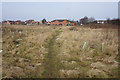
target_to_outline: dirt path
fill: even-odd
[[[48,51],[48,52],[45,57],[44,65],[44,69],[43,76],[45,78],[59,78],[59,71],[60,67],[59,58],[57,55],[59,54],[59,50],[58,46],[56,42],[56,38],[59,34],[59,32],[56,32],[55,36],[54,34],[52,38],[52,39],[49,40],[47,45]]]

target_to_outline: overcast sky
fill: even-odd
[[[94,17],[96,19],[117,18],[118,16],[118,3],[116,2],[3,2],[2,5],[2,16],[3,20],[21,20],[25,21],[23,20],[33,19],[37,21],[39,21],[43,19],[44,18],[48,19],[46,20],[49,21],[50,21],[54,19],[63,19],[78,20],[83,17],[86,16],[90,17]]]

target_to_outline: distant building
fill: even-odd
[[[25,24],[30,25],[35,23],[35,21],[33,20],[27,20],[26,19]]]
[[[47,24],[48,25],[52,24],[48,21]]]
[[[97,20],[98,25],[99,24],[101,24],[108,23],[104,20]]]
[[[6,24],[15,24],[15,21],[6,20],[8,21],[4,21],[1,23]]]
[[[42,24],[42,21],[38,22],[41,24]]]
[[[7,24],[11,24],[11,21],[6,21],[5,23]]]
[[[65,26],[69,25],[74,26],[74,22],[73,21],[65,20],[53,20],[53,22],[52,20],[50,24],[53,25],[65,25]]]
[[[17,20],[16,22],[15,20],[15,24],[18,24],[16,25],[21,24],[22,24],[22,21],[21,20]]]
[[[37,21],[35,22],[33,23],[37,25],[41,24]]]
[[[80,25],[82,26],[84,24],[81,23]]]

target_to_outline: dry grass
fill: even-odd
[[[38,28],[33,26],[29,26],[29,29],[28,26],[14,26],[8,27],[10,26],[4,27],[3,25],[3,32],[4,30],[3,35],[3,77],[38,77],[42,75],[37,74],[39,75],[33,74],[37,72],[40,73],[42,72],[42,68],[44,68],[41,66],[42,60],[44,59],[44,55],[46,52],[46,48],[45,50],[44,45],[54,32],[53,33],[53,29],[46,27],[40,27]],[[22,41],[15,41],[20,38],[20,36],[19,32],[15,32],[17,31],[15,30],[22,31]],[[17,71],[18,70],[20,71],[19,75]],[[20,44],[17,48],[16,44],[17,45]],[[16,67],[16,66],[20,68],[19,69],[17,68]],[[10,30],[12,31],[10,34]],[[13,31],[14,33],[14,34],[12,33]],[[14,70],[16,71],[15,73]],[[12,37],[13,35],[13,39]],[[15,69],[13,68],[15,67]],[[19,76],[16,76],[17,75]]]
[[[116,29],[101,29],[103,28],[95,29],[79,27],[61,26],[58,27],[54,26],[47,27],[49,26],[40,27],[42,26],[25,26],[17,25],[19,26],[13,25],[3,25],[3,54],[2,52],[3,60],[3,77],[25,77],[32,78],[34,77],[39,78],[46,77],[42,75],[46,68],[44,64],[48,57],[46,57],[46,56],[51,48],[55,48],[52,50],[55,52],[50,52],[55,54],[56,52],[56,56],[53,55],[55,59],[51,59],[57,61],[57,59],[61,60],[58,62],[61,64],[54,64],[50,67],[54,67],[57,68],[54,66],[60,65],[58,75],[59,73],[59,77],[64,78],[62,77],[72,78],[77,77],[82,78],[87,77],[108,78],[118,77],[117,73],[118,71],[118,62],[117,58],[118,52],[118,30]],[[56,33],[60,32],[60,34],[55,36],[54,41],[56,43],[51,42],[57,47],[50,46],[50,47],[47,46],[53,37],[53,35],[58,34]],[[20,38],[19,30],[23,33],[21,34],[22,41],[15,41]],[[104,44],[104,49],[103,53],[101,50],[101,46],[103,42]],[[82,48],[84,43],[85,41],[86,43],[84,49]],[[56,50],[57,52],[54,51]]]
[[[2,52],[0,52],[0,79],[2,79]],[[1,24],[0,25],[0,50],[2,50],[2,35]]]
[[[118,48],[118,34],[117,29],[99,29],[81,28],[76,28],[73,27],[61,33],[58,37],[58,43],[61,43],[61,52],[59,55],[61,59],[61,61],[65,67],[62,70],[62,76],[60,77],[97,77],[101,78],[102,77],[117,77],[118,66],[117,62]],[[103,42],[104,44],[104,50],[102,53],[101,48]],[[83,49],[84,42],[86,42],[85,48]],[[67,74],[71,71],[72,74]],[[72,76],[73,74],[77,74],[73,76]],[[94,66],[91,64],[95,64]],[[75,29],[72,29],[73,28]],[[109,67],[110,66],[112,67]]]

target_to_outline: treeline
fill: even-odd
[[[78,25],[93,24],[96,23],[101,24],[108,23],[109,24],[120,25],[120,19],[119,18],[115,19],[111,19],[103,20],[94,20],[96,19],[92,17],[88,18],[86,15],[85,17],[80,19],[78,23]]]
[[[113,20],[107,19],[107,23],[111,24],[120,25],[120,19],[111,19]]]

